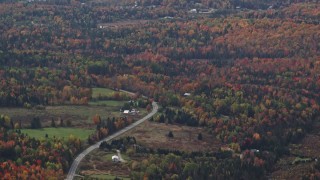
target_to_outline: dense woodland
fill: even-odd
[[[286,147],[288,143],[297,141],[310,131],[314,122],[319,119],[320,85],[320,4],[316,1],[230,1],[226,0],[193,2],[168,0],[164,1],[140,1],[136,7],[134,1],[80,2],[76,1],[18,2],[1,1],[0,12],[0,107],[28,107],[37,105],[86,104],[91,99],[91,87],[104,87],[130,90],[149,97],[160,103],[162,107],[161,114],[152,119],[157,122],[175,123],[193,126],[203,126],[222,142],[242,151],[255,148],[270,153],[275,159],[289,152]],[[46,140],[39,142],[17,132],[2,122],[0,154],[12,152],[12,148],[25,152],[13,154],[6,159],[1,160],[0,175],[13,178],[22,177],[14,168],[25,168],[27,172],[21,172],[26,178],[35,175],[28,172],[34,168],[41,177],[48,177],[55,173],[63,174],[61,170],[70,159],[62,160],[46,159],[50,157],[55,158],[54,152],[43,150],[47,155],[39,156],[41,149],[33,147],[51,147]],[[176,178],[200,177],[200,168],[194,164],[201,164],[209,169],[213,177],[236,178],[238,165],[243,163],[240,159],[230,157],[213,171],[209,159],[187,159],[189,168],[199,168],[196,172],[172,167],[173,174],[183,174]],[[266,166],[260,165],[271,158],[262,156],[258,158],[248,157],[251,161],[243,167],[255,172],[254,167],[259,167],[263,172],[270,171],[273,161]],[[151,159],[152,168],[137,168],[140,172],[151,171],[159,177],[165,175],[155,167],[160,159],[156,156]],[[219,9],[211,14],[188,13],[189,9],[197,7],[196,2],[205,8]],[[320,176],[318,168],[305,177]],[[219,168],[226,167],[226,162],[233,173],[220,171]],[[36,163],[22,158],[40,159]],[[126,25],[127,20],[137,22]],[[54,167],[43,162],[55,163]],[[149,175],[137,173],[137,177]],[[65,151],[67,146],[62,146],[60,150]],[[102,120],[97,120],[96,125],[100,124]],[[99,28],[102,24],[108,27]],[[76,148],[71,153],[78,152]],[[190,92],[190,96],[183,95]],[[237,6],[243,7],[240,11]]]

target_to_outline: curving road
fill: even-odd
[[[109,141],[118,136],[124,133],[142,123],[153,116],[158,110],[158,106],[156,102],[153,102],[152,104],[153,108],[151,112],[147,115],[141,119],[128,126],[109,136],[93,145],[84,150],[83,152],[79,154],[73,162],[71,166],[66,179],[68,180],[72,180],[74,178],[75,174],[75,172],[79,164],[85,156],[95,149],[99,148],[101,142],[105,141]]]

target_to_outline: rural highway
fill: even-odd
[[[153,108],[151,112],[141,119],[126,127],[100,141],[84,150],[83,152],[79,154],[73,162],[68,173],[66,180],[71,180],[74,178],[75,174],[76,171],[79,164],[85,156],[95,149],[99,148],[100,144],[104,141],[109,141],[118,136],[124,133],[142,123],[153,116],[158,110],[158,106],[156,102],[153,102],[152,104]]]

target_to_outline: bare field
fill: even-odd
[[[194,151],[217,151],[220,147],[222,145],[219,140],[215,139],[215,137],[207,133],[204,128],[165,124],[146,121],[142,124],[120,136],[120,137],[133,136],[135,137],[138,143],[151,148],[161,148],[168,149],[185,151],[189,152]],[[98,149],[95,150],[87,156],[85,158],[80,164],[79,169],[80,173],[88,177],[95,177],[94,175],[108,176],[112,176],[128,177],[130,173],[129,164],[130,166],[130,159],[135,161],[142,162],[146,158],[144,155],[140,156],[132,156],[128,157],[128,154],[122,153],[123,158],[129,162],[125,163],[115,163],[111,161],[111,156],[116,152],[106,152]],[[173,132],[174,137],[172,138],[166,137],[169,131]],[[203,140],[198,140],[197,138],[199,133],[202,133]]]
[[[320,156],[320,134],[319,130],[320,126],[320,123],[317,123],[314,128],[314,129],[311,133],[306,135],[298,144],[290,144],[289,146],[291,154],[292,154],[296,155],[294,157],[293,155],[281,158],[276,164],[274,168],[274,172],[272,172],[271,177],[271,179],[303,179],[303,175],[309,175],[312,173],[315,162],[313,158],[319,158]],[[310,162],[302,162],[294,164],[293,165],[294,160],[298,157],[303,157],[312,159]]]
[[[145,24],[149,22],[151,20],[132,20],[128,21],[121,21],[109,23],[102,23],[98,25],[98,28],[103,28],[101,29],[108,28],[116,28],[114,29],[125,27],[140,26]]]
[[[293,160],[294,162],[295,157],[289,156],[291,157],[284,157],[280,159],[274,167],[275,171],[273,172],[272,173],[270,179],[291,179],[289,180],[302,179],[303,177],[303,175],[307,175],[311,174],[311,168],[314,164],[316,162],[308,162],[304,163],[292,164]]]
[[[204,128],[198,127],[193,127],[178,125],[172,125],[168,124],[168,125],[161,123],[157,123],[146,121],[146,122],[137,127],[136,128],[125,133],[121,136],[133,136],[136,138],[137,142],[151,148],[163,148],[179,150],[188,152],[197,151],[217,151],[222,145],[220,141],[213,136],[206,132]],[[174,137],[172,138],[167,137],[168,131],[172,131]],[[199,141],[197,138],[199,133],[202,133],[203,139]]]
[[[305,157],[312,157],[310,158],[320,157],[320,136],[315,134],[309,134],[297,145],[290,145],[291,152],[295,154],[300,154]]]

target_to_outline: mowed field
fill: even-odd
[[[25,134],[28,134],[28,136],[33,137],[37,139],[45,138],[46,134],[48,135],[48,138],[58,137],[66,140],[72,135],[75,137],[79,138],[83,141],[87,139],[89,135],[91,135],[94,131],[94,129],[89,129],[71,128],[43,128],[41,129],[24,129],[20,130]]]
[[[92,98],[98,98],[100,96],[110,96],[116,91],[106,88],[92,88]]]

